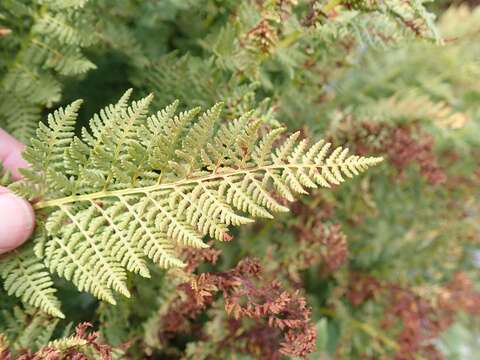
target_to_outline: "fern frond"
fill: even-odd
[[[11,350],[18,351],[23,351],[27,348],[34,351],[43,347],[48,344],[60,320],[30,307],[24,309],[16,305],[12,310],[3,309],[0,314],[0,333],[6,335],[6,343]]]
[[[417,119],[423,119],[432,121],[438,127],[449,129],[456,129],[464,127],[469,120],[469,116],[462,112],[457,111],[444,101],[434,101],[427,96],[413,93],[408,93],[403,95],[398,94],[380,101],[376,101],[374,106],[369,106],[364,109],[359,109],[360,114],[370,117],[379,118],[414,120]]]
[[[198,108],[175,115],[176,103],[149,118],[146,111],[152,96],[127,104],[130,91],[116,105],[107,107],[91,120],[91,132],[83,129],[82,140],[71,133],[80,102],[76,102],[50,116],[49,127],[41,126],[37,137],[26,151],[26,157],[32,164],[32,168],[24,172],[24,179],[10,187],[18,192],[25,187],[37,189],[35,209],[46,218],[45,235],[42,242],[45,263],[50,270],[71,281],[79,288],[109,302],[114,302],[111,290],[130,296],[126,284],[126,270],[150,277],[143,257],[148,257],[163,268],[184,266],[176,254],[181,247],[206,247],[202,237],[209,236],[221,241],[230,239],[227,226],[251,223],[250,217],[272,218],[272,213],[289,210],[277,202],[272,193],[276,191],[291,201],[296,193],[306,193],[306,189],[343,183],[345,177],[351,177],[378,163],[382,158],[350,156],[340,147],[329,153],[330,144],[321,141],[309,148],[306,140],[298,141],[299,133],[292,135],[278,147],[273,145],[280,140],[280,130],[274,130],[260,141],[257,121],[248,113],[236,120],[219,125],[220,105],[214,107],[196,119]]]
[[[76,348],[85,346],[89,343],[84,339],[80,338],[76,336],[71,336],[69,337],[55,340],[48,343],[47,348],[52,348],[57,350],[61,352],[68,349],[72,348]]]
[[[37,41],[36,44],[45,49],[47,53],[46,56],[45,66],[53,69],[63,76],[84,74],[90,70],[96,69],[96,65],[89,60],[85,58],[77,48],[67,46],[63,49],[59,50],[50,48],[48,45]]]
[[[88,0],[46,0],[39,3],[15,1],[2,2],[1,11],[8,14],[9,22],[16,24],[12,43],[3,50],[1,64],[3,75],[0,81],[0,122],[20,141],[28,143],[33,136],[44,108],[50,108],[61,99],[63,76],[80,75],[96,67],[82,53],[82,47],[91,45],[99,38],[93,30],[95,21],[91,6],[86,6]]]
[[[81,31],[74,25],[65,13],[60,12],[55,14],[44,14],[35,25],[34,30],[38,33],[47,36],[56,38],[61,44],[72,45],[87,46],[92,44],[94,40],[91,32]]]
[[[34,137],[36,127],[41,115],[41,107],[15,98],[15,97],[6,95],[3,99],[0,100],[0,110],[1,116],[8,120],[6,123],[5,129],[16,138],[23,142],[27,142]]]
[[[51,315],[63,318],[65,317],[60,310],[60,304],[54,294],[56,291],[53,287],[53,282],[41,259],[37,258],[33,252],[32,246],[29,246],[18,253],[14,252],[1,259],[0,264],[0,275],[4,281],[4,287],[9,295],[14,295],[20,298],[24,303],[28,303],[41,309]]]

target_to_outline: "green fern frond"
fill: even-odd
[[[106,108],[90,120],[91,132],[83,129],[81,139],[73,135],[73,128],[80,102],[75,102],[49,116],[49,126],[40,126],[36,138],[25,152],[25,157],[33,166],[23,172],[24,180],[11,185],[13,191],[38,200],[34,207],[41,218],[45,218],[45,235],[36,237],[37,248],[49,270],[73,282],[80,290],[87,291],[101,299],[114,303],[111,290],[130,296],[126,284],[127,270],[149,278],[145,257],[166,268],[184,266],[176,253],[184,246],[200,248],[207,247],[202,238],[206,235],[221,241],[230,239],[227,226],[251,223],[250,217],[272,218],[272,213],[289,210],[275,200],[274,192],[292,201],[296,192],[302,194],[308,189],[342,183],[345,177],[351,177],[380,162],[382,158],[349,156],[346,149],[338,148],[330,152],[330,144],[321,141],[308,148],[306,140],[298,141],[299,133],[293,134],[279,146],[272,146],[280,140],[281,130],[274,129],[261,140],[259,133],[259,123],[248,113],[234,121],[219,124],[220,104],[196,118],[199,108],[175,115],[176,103],[151,116],[146,112],[152,96],[127,104],[130,91],[117,104]]]
[[[34,255],[31,245],[19,252],[14,252],[1,259],[0,264],[0,276],[4,281],[4,287],[9,295],[14,295],[20,298],[24,302],[40,308],[48,314],[63,318],[65,317],[59,309],[59,302],[54,294],[56,291],[53,287],[53,282],[48,271],[42,261]]]
[[[54,332],[60,320],[30,307],[24,309],[16,305],[12,310],[3,309],[0,313],[0,339],[3,334],[5,343],[11,350],[18,351],[23,351],[28,348],[33,351],[35,351],[47,345],[51,339]]]
[[[78,49],[74,47],[66,47],[61,50],[51,49],[48,45],[36,42],[42,47],[45,47],[46,52],[46,56],[45,66],[54,70],[60,74],[66,76],[83,74],[91,70],[96,69],[96,65],[84,57]]]
[[[408,120],[408,121],[420,119],[423,120],[430,120],[435,125],[441,128],[450,129],[458,129],[463,127],[468,123],[470,118],[468,114],[457,111],[445,101],[434,101],[429,96],[418,94],[414,92],[408,92],[404,94],[397,94],[392,96],[375,102],[374,106],[368,104],[358,110],[360,114],[366,117],[376,119]]]
[[[76,348],[85,346],[89,343],[84,339],[82,339],[76,336],[73,336],[69,337],[55,340],[48,343],[47,347],[55,349],[61,352],[71,348]]]
[[[0,6],[0,11],[8,13],[9,22],[18,25],[12,38],[13,42],[0,51],[2,74],[0,81],[0,123],[13,135],[22,142],[28,143],[33,136],[44,108],[50,108],[61,99],[63,76],[82,75],[96,66],[82,54],[82,48],[92,45],[99,38],[94,30],[95,18],[87,0],[46,0],[24,4],[20,1],[4,1]]]
[[[88,33],[85,31],[80,31],[68,16],[68,14],[60,12],[53,14],[44,14],[35,25],[34,31],[42,35],[52,37],[61,43],[67,45],[90,46],[94,41],[94,37],[92,36],[92,32]]]
[[[4,99],[0,100],[0,111],[5,119],[8,119],[5,126],[6,130],[13,136],[22,141],[27,141],[34,136],[36,127],[41,114],[41,107],[18,99],[12,96],[7,95]]]

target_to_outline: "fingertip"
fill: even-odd
[[[0,161],[3,167],[11,172],[14,180],[18,180],[22,177],[18,170],[20,168],[24,168],[30,165],[23,159],[22,154],[25,146],[10,135],[0,128]]]
[[[4,188],[0,188],[0,254],[7,252],[16,248],[25,242],[29,238],[33,231],[35,223],[34,216],[34,212],[32,206],[26,201],[10,192]]]
[[[21,168],[25,168],[29,166],[28,163],[24,160],[22,156],[21,151],[13,151],[15,152],[11,152],[3,162],[3,166],[11,171],[12,177],[14,180],[18,180],[22,178],[21,174],[19,173],[19,169]]]

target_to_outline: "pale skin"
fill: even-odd
[[[29,238],[33,230],[35,222],[33,209],[28,202],[13,194],[6,188],[0,186],[0,254],[11,251],[18,247]],[[21,156],[24,146],[14,138],[2,129],[0,129],[0,161],[4,169],[10,171],[14,180],[19,180],[21,176],[17,169],[29,166]]]

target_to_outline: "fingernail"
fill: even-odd
[[[34,228],[34,213],[30,204],[26,201],[9,192],[5,192],[2,188],[0,192],[0,254],[7,252],[19,246],[29,238]]]

